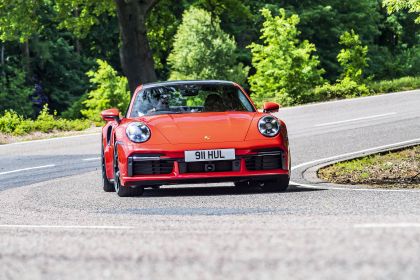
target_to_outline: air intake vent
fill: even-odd
[[[275,152],[268,152],[255,155],[249,157],[245,159],[246,164],[246,168],[249,170],[263,170],[282,169],[282,152],[277,151]]]

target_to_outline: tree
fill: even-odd
[[[272,99],[276,100],[285,105],[296,104],[311,101],[312,88],[316,85],[321,83],[323,70],[318,68],[319,64],[318,58],[313,54],[316,50],[315,46],[306,40],[300,41],[298,37],[300,33],[296,27],[299,22],[299,17],[295,15],[287,17],[284,9],[280,9],[280,15],[274,17],[269,9],[262,9],[261,12],[265,19],[263,25],[261,38],[263,44],[252,43],[249,47],[252,53],[252,63],[256,70],[255,74],[249,78],[253,99],[259,103]]]
[[[357,83],[361,83],[363,79],[363,69],[368,66],[367,60],[368,46],[363,46],[358,35],[352,29],[351,32],[346,32],[340,36],[339,44],[343,46],[343,48],[337,56],[337,59],[343,69],[343,74],[342,72],[341,78],[349,78]]]
[[[211,14],[204,10],[192,7],[183,14],[183,20],[176,34],[173,49],[168,58],[168,62],[171,69],[170,79],[178,80],[181,79],[222,79],[231,80],[240,83],[244,83],[249,69],[237,63],[236,46],[235,40],[221,29],[220,25],[220,21],[218,17],[212,18]]]
[[[407,9],[410,13],[414,13],[419,14],[420,12],[420,0],[384,0],[383,3],[384,7],[386,7],[389,13],[392,13],[396,11],[405,10]],[[416,23],[420,23],[420,15],[417,15],[417,17],[415,21]]]
[[[146,27],[146,18],[150,11],[159,0],[110,0],[96,1],[74,0],[56,0],[52,2],[49,0],[18,0],[14,1],[4,0],[0,0],[0,41],[18,40],[22,42],[27,42],[30,37],[40,31],[43,27],[40,21],[40,13],[38,11],[44,7],[53,5],[56,16],[56,21],[59,27],[66,28],[72,31],[76,37],[83,38],[92,26],[98,23],[98,19],[100,15],[107,13],[113,15],[117,13],[120,32],[121,42],[120,52],[121,64],[124,72],[128,79],[131,92],[141,83],[151,82],[156,80],[153,59],[149,45]]]

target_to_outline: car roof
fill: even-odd
[[[157,87],[168,86],[192,85],[234,85],[234,83],[230,81],[220,80],[183,80],[181,81],[169,81],[163,82],[149,83],[143,84],[142,88],[144,89],[148,89]]]

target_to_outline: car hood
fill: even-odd
[[[256,113],[254,112],[224,112],[220,113],[207,113],[175,114],[169,114],[146,117],[145,120],[152,130],[157,129],[171,144],[200,143],[213,143],[242,141],[245,139],[251,123]]]

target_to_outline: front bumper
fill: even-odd
[[[121,176],[121,183],[126,186],[149,186],[158,185],[196,183],[225,182],[252,180],[268,180],[273,179],[279,176],[289,176],[289,160],[288,147],[276,143],[276,145],[267,145],[267,143],[262,143],[266,145],[255,145],[251,147],[236,149],[236,159],[228,162],[203,162],[207,169],[208,165],[212,166],[212,172],[206,172],[203,167],[196,164],[186,163],[184,160],[184,151],[164,151],[157,149],[152,150],[138,149],[133,149],[133,146],[119,145],[118,149],[119,161]]]

